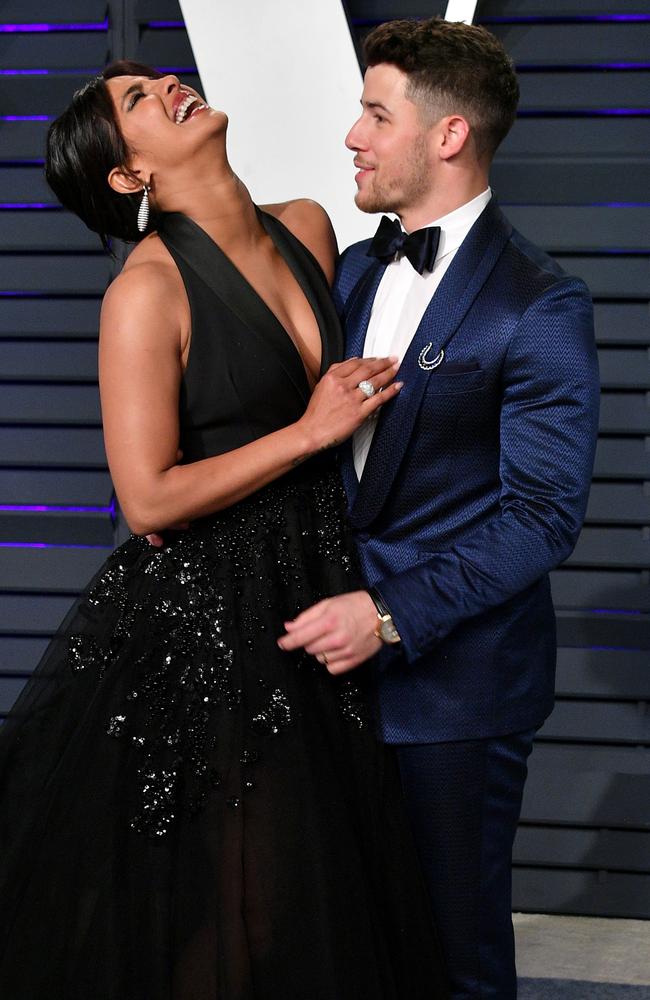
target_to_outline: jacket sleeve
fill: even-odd
[[[498,605],[526,588],[569,556],[575,545],[585,514],[597,437],[599,386],[591,301],[588,290],[580,280],[566,278],[545,291],[523,314],[513,335],[504,363],[500,432],[500,497],[494,514],[448,549],[434,554],[425,562],[375,584],[391,612],[402,637],[402,648],[408,662],[413,662],[463,621]]]

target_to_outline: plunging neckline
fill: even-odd
[[[292,243],[298,244],[303,255],[308,255],[327,287],[327,280],[316,258],[280,220],[254,205],[256,214],[266,233],[296,281],[315,320],[319,334],[321,351],[317,382],[329,365],[329,355],[326,325],[327,320],[320,307],[317,297],[305,277],[304,271],[297,264]],[[271,307],[246,276],[208,232],[191,217],[181,212],[165,214],[165,219],[182,219],[200,239],[215,253],[235,281],[245,288],[276,329],[280,331],[299,364],[303,376],[306,399],[310,396],[316,383],[311,385],[312,373],[307,367],[297,343]],[[193,268],[232,311],[239,312],[231,300],[225,297],[224,290],[213,275],[209,274],[181,249],[183,254]],[[161,228],[165,232],[164,222]]]

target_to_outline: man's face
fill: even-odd
[[[383,63],[369,68],[366,72],[362,97],[362,113],[346,137],[346,146],[356,153],[354,162],[359,171],[355,177],[358,189],[354,200],[358,207],[365,212],[392,212],[402,215],[425,201],[434,184],[433,164],[429,155],[429,130],[421,124],[416,105],[404,96],[408,76],[395,66]]]

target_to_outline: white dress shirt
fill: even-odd
[[[389,263],[379,284],[373,305],[365,340],[363,357],[398,356],[401,363],[430,302],[461,244],[491,198],[491,189],[487,188],[484,192],[457,209],[423,227],[439,226],[441,230],[438,250],[433,270],[419,275],[405,255]],[[356,473],[361,478],[376,426],[376,419],[370,418],[353,435],[353,454]]]

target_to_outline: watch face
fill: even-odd
[[[382,640],[387,643],[395,643],[400,641],[400,636],[392,620],[388,615],[386,618],[380,622],[380,632]]]

